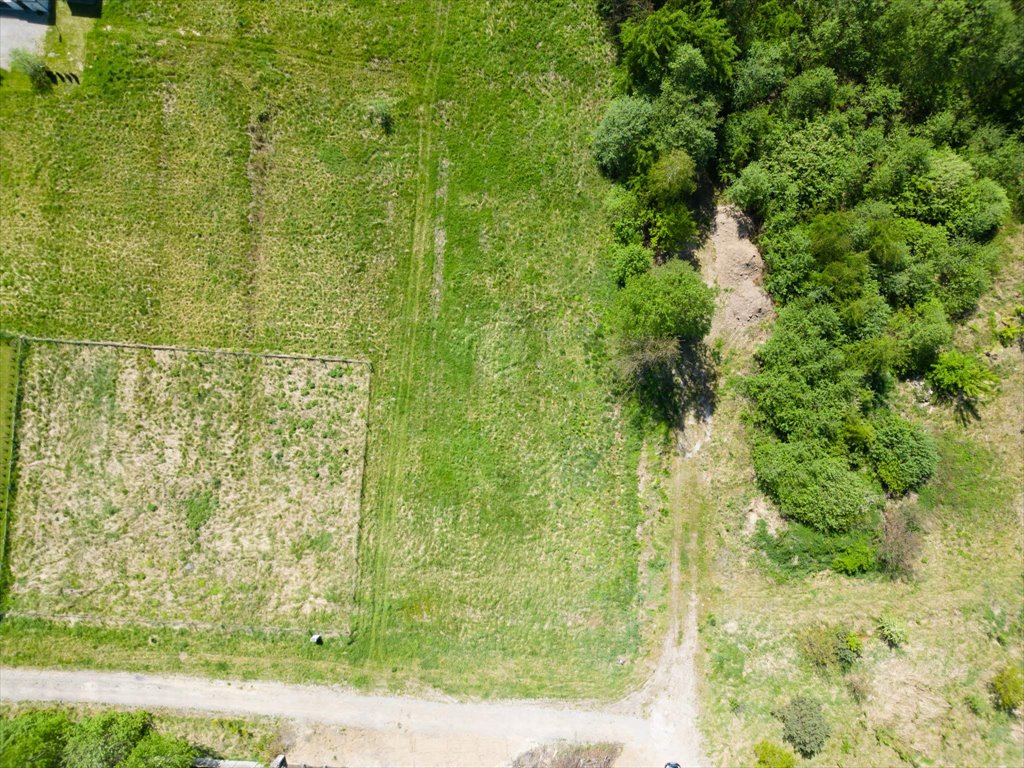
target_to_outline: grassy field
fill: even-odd
[[[281,628],[313,627],[348,635],[353,612],[360,497],[363,475],[369,366],[324,360],[273,358],[101,346],[83,346],[31,341],[23,363],[16,492],[11,508],[10,609],[14,613],[138,621],[173,621]]]
[[[753,745],[762,738],[782,743],[782,725],[772,712],[798,693],[822,699],[833,732],[824,750],[805,765],[1015,765],[1024,760],[1024,729],[1019,718],[995,711],[988,685],[997,671],[1024,658],[1024,472],[1021,404],[1024,400],[1024,360],[1018,347],[1001,347],[991,331],[1020,304],[1024,282],[1024,243],[1019,229],[1004,238],[1006,257],[996,290],[984,299],[974,319],[958,332],[957,346],[988,353],[1002,380],[1000,392],[980,407],[978,417],[963,423],[951,407],[932,402],[920,384],[903,384],[896,398],[899,409],[923,423],[937,439],[941,456],[938,472],[929,485],[903,502],[921,527],[922,547],[912,579],[894,581],[882,576],[849,578],[826,572],[812,577],[791,576],[767,561],[751,542],[756,517],[766,518],[757,503],[740,416],[745,401],[734,386],[725,387],[716,416],[716,437],[706,457],[709,496],[722,500],[705,515],[701,634],[704,646],[703,729],[715,764],[732,765],[753,762]],[[844,624],[862,637],[863,655],[848,674],[818,672],[799,649],[798,636],[813,626]],[[883,612],[893,616],[907,627],[909,640],[902,648],[890,649],[875,627]]]
[[[608,236],[600,211],[605,188],[589,156],[589,136],[611,91],[611,51],[590,1],[498,2],[223,3],[111,0],[87,39],[81,83],[42,97],[13,86],[0,88],[0,328],[41,335],[368,357],[375,363],[366,486],[360,531],[355,630],[350,646],[311,650],[275,637],[62,626],[17,618],[0,623],[6,663],[94,664],[393,685],[420,683],[456,692],[606,697],[631,685],[641,642],[637,481],[639,437],[613,387],[601,321],[613,288],[600,261]],[[368,116],[377,103],[387,104],[395,126],[388,134]]]

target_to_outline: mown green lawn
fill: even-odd
[[[610,375],[601,318],[613,287],[600,262],[608,230],[599,211],[605,188],[589,156],[588,141],[610,92],[610,47],[589,0],[317,3],[109,0],[89,38],[83,84],[44,96],[0,86],[0,329],[31,334],[368,357],[374,365],[368,463],[362,513],[356,631],[345,647],[311,649],[299,638],[204,635],[127,627],[102,630],[9,619],[0,624],[5,663],[111,666],[393,685],[421,683],[460,693],[611,697],[628,686],[642,643],[638,619],[636,462],[639,442]],[[371,103],[390,103],[395,127],[388,136],[368,118]]]

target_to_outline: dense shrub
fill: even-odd
[[[765,100],[784,83],[786,75],[787,52],[782,45],[763,42],[758,42],[752,45],[745,58],[736,64],[736,75],[733,92],[733,106],[740,110],[749,108],[758,102]]]
[[[772,742],[762,740],[755,745],[754,750],[756,761],[756,768],[794,768],[795,764],[795,756],[788,750],[783,747]]]
[[[898,648],[906,644],[908,640],[908,633],[906,628],[900,621],[890,614],[883,614],[877,619],[876,630],[880,638],[891,648]]]
[[[690,341],[700,340],[708,332],[714,307],[714,294],[690,265],[681,261],[671,261],[646,273],[633,277],[618,294],[614,314],[617,325],[624,338],[632,340],[659,338],[680,338]]]
[[[648,171],[646,182],[647,192],[656,203],[663,205],[675,202],[681,198],[694,192],[696,188],[695,167],[693,159],[683,150],[673,150],[660,157]]]
[[[821,704],[817,699],[798,695],[778,711],[777,715],[783,724],[783,738],[803,756],[808,758],[821,751],[830,734],[830,728],[824,716]]]
[[[660,92],[654,103],[653,134],[656,145],[662,151],[683,150],[692,158],[697,168],[704,169],[713,158],[717,149],[717,128],[720,122],[718,101],[700,88],[701,81],[707,79],[707,68],[701,55],[697,50],[687,45],[681,45],[676,49],[660,87]]]
[[[954,350],[940,354],[928,374],[929,383],[940,397],[956,398],[968,401],[973,401],[994,390],[998,377],[975,356]]]
[[[593,139],[592,148],[596,162],[603,172],[612,178],[625,178],[636,168],[638,157],[647,138],[654,109],[649,102],[641,98],[629,96],[623,96],[612,101]]]
[[[688,208],[679,202],[652,212],[648,227],[648,234],[651,246],[656,251],[664,256],[681,254],[688,248],[695,236],[697,231],[696,225]]]
[[[605,200],[605,213],[617,242],[621,244],[640,244],[644,241],[648,212],[635,193],[620,186],[614,186],[609,192]]]
[[[0,768],[23,768],[28,765],[34,768],[60,768],[63,749],[72,725],[64,712],[28,711],[10,720],[0,720]]]
[[[828,674],[839,672],[848,672],[860,657],[862,652],[862,643],[858,635],[845,627],[820,625],[806,629],[798,635],[797,644],[801,653],[817,671]]]
[[[714,81],[725,83],[732,76],[732,63],[738,52],[735,42],[724,21],[715,15],[709,3],[693,7],[694,14],[681,10],[665,7],[636,20],[630,20],[622,25],[619,38],[622,50],[622,60],[625,65],[631,89],[650,90],[658,87],[675,49],[684,42],[699,50],[707,63]]]
[[[832,107],[838,86],[838,79],[834,71],[827,67],[818,67],[801,74],[790,80],[783,93],[787,111],[793,118],[806,119],[819,112],[826,111]]]
[[[69,735],[64,751],[64,765],[79,768],[109,768],[122,762],[150,730],[152,724],[151,715],[143,712],[127,713],[109,713],[93,716],[78,723]]]
[[[893,315],[890,324],[890,331],[896,342],[898,352],[893,366],[898,374],[905,375],[926,372],[937,358],[940,348],[951,342],[953,331],[942,305],[937,299],[930,299],[919,304],[912,308],[903,309]]]
[[[184,740],[150,731],[138,742],[124,761],[118,764],[118,768],[191,768],[193,761],[198,755],[197,750]]]
[[[791,523],[776,536],[771,536],[760,520],[752,540],[776,566],[789,573],[798,574],[812,573],[832,568],[838,556],[858,548],[872,546],[872,537],[868,532],[860,530],[845,534],[825,534],[798,523]]]
[[[875,422],[875,438],[870,449],[870,458],[880,479],[892,493],[899,495],[919,486],[933,474],[938,462],[938,452],[934,440],[920,428],[903,419],[881,411]]]
[[[653,261],[651,251],[638,243],[614,246],[612,253],[612,269],[614,278],[620,287],[624,286],[629,279],[647,272],[652,267]]]
[[[850,576],[860,575],[874,571],[877,566],[877,554],[874,546],[866,542],[858,542],[834,556],[830,567],[838,573]]]
[[[755,446],[753,457],[759,484],[778,505],[783,515],[824,533],[841,533],[868,522],[880,511],[883,501],[881,494],[862,474],[851,471],[845,460],[826,453],[814,443],[788,443],[766,440]]]
[[[1018,661],[1005,667],[996,674],[991,683],[991,688],[995,705],[999,709],[1006,712],[1013,712],[1024,705],[1024,670]]]
[[[1009,208],[1009,200],[1000,186],[989,179],[979,179],[970,164],[950,149],[929,153],[926,172],[912,177],[897,202],[897,210],[900,214],[912,217],[927,223],[945,226],[952,234],[964,236],[977,240],[989,236],[1003,219]]]

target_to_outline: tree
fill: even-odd
[[[653,201],[659,204],[668,204],[694,192],[696,188],[695,167],[693,159],[683,150],[674,150],[665,154],[654,163],[647,173],[646,189]]]
[[[613,312],[615,323],[623,339],[636,342],[658,339],[680,339],[690,342],[702,339],[709,331],[714,307],[714,294],[690,265],[676,259],[628,280],[623,290],[619,292]]]
[[[632,173],[637,164],[638,157],[648,133],[654,110],[650,103],[641,98],[630,96],[623,96],[612,101],[593,139],[592,150],[599,167],[607,175],[613,178],[623,179]]]
[[[818,700],[803,696],[797,696],[788,704],[779,710],[777,714],[783,724],[783,739],[789,743],[803,756],[808,758],[821,751],[830,734],[830,728],[824,716],[821,704]]]
[[[623,62],[626,67],[630,89],[650,92],[657,89],[676,47],[681,43],[688,43],[700,51],[707,63],[713,80],[720,85],[732,78],[734,60],[739,52],[726,23],[715,14],[709,1],[694,4],[691,12],[664,7],[638,20],[632,19],[622,24],[620,35]]]

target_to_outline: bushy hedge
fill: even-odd
[[[144,712],[124,712],[100,714],[73,722],[63,711],[42,710],[24,712],[11,719],[0,720],[0,768],[120,768],[190,768],[197,751],[185,741],[153,731],[152,716]]]

